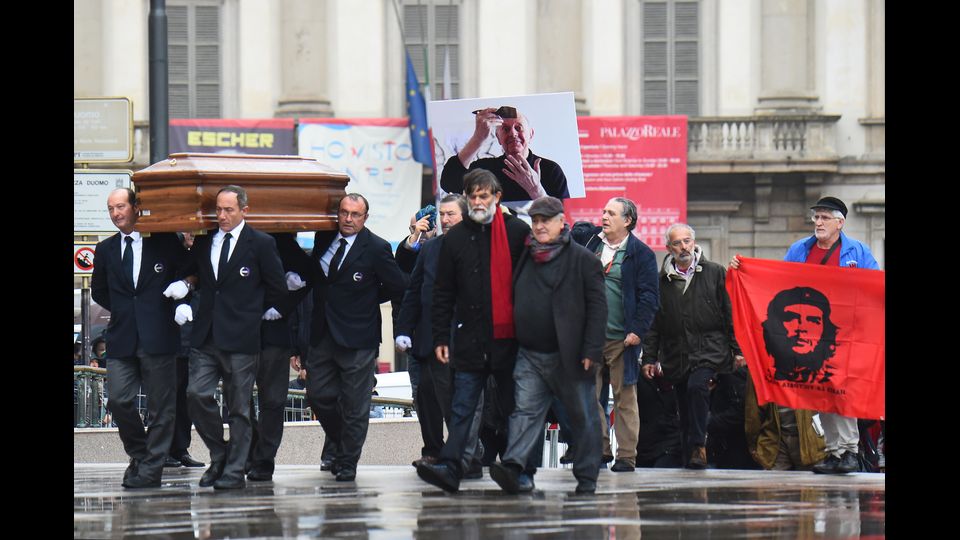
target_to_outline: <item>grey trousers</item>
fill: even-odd
[[[837,414],[820,412],[819,415],[824,432],[825,450],[828,455],[833,455],[838,457],[847,451],[857,454],[859,441],[859,432],[856,418],[846,417]]]

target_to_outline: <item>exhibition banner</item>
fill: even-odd
[[[579,116],[577,120],[584,182],[585,197],[565,199],[565,211],[568,222],[588,221],[599,226],[604,206],[610,198],[625,197],[635,202],[638,210],[638,222],[632,233],[653,249],[665,250],[664,233],[673,222],[686,222],[687,180],[687,116],[597,117]]]
[[[420,209],[423,166],[413,159],[408,120],[404,118],[370,118],[350,119],[320,118],[316,119],[299,119],[298,138],[298,155],[317,159],[321,163],[348,175],[350,179],[345,191],[361,193],[370,203],[369,216],[365,225],[374,233],[389,241],[395,246],[408,235],[410,218]]]
[[[276,119],[170,119],[169,124],[169,153],[216,153],[278,155],[294,155],[294,120],[289,118]]]

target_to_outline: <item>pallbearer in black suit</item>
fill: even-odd
[[[210,451],[211,465],[200,480],[200,487],[212,486],[217,489],[237,489],[245,486],[244,469],[251,442],[250,402],[261,346],[261,319],[274,320],[280,317],[277,308],[287,295],[284,273],[274,238],[245,224],[244,218],[248,209],[246,191],[237,186],[226,186],[217,193],[216,208],[219,229],[196,239],[193,247],[191,271],[196,273],[197,311],[195,321],[189,304],[177,307],[176,321],[181,324],[187,320],[194,320],[187,396],[191,417],[199,434]],[[216,386],[222,376],[231,439],[225,443],[222,420],[215,397]]]
[[[292,336],[298,334],[298,329],[292,326],[291,317],[299,304],[312,290],[313,278],[304,283],[302,276],[310,276],[312,261],[298,244],[294,233],[275,233],[270,235],[276,242],[285,275],[288,294],[275,308],[282,318],[274,320],[265,320],[262,325],[261,334],[262,347],[256,378],[258,396],[259,414],[253,424],[253,437],[251,445],[247,478],[252,481],[270,481],[275,468],[275,457],[282,440],[284,416],[289,380],[290,359],[295,347]]]
[[[361,194],[348,194],[341,200],[338,213],[338,231],[317,232],[312,257],[318,263],[311,328],[311,345],[307,361],[307,397],[333,447],[334,463],[330,469],[338,481],[351,481],[355,479],[357,465],[367,433],[372,389],[374,385],[375,364],[381,340],[380,303],[392,300],[399,301],[405,289],[407,280],[395,261],[388,243],[364,227],[370,206]]]
[[[174,234],[154,234],[146,238],[134,230],[139,214],[139,206],[132,189],[115,189],[108,197],[107,204],[111,219],[121,232],[99,243],[96,248],[97,257],[92,278],[92,298],[112,313],[105,337],[109,345],[107,383],[111,411],[126,452],[132,459],[121,484],[127,488],[159,487],[166,453],[172,440],[175,411],[175,355],[179,348],[179,330],[173,319],[176,304],[171,291],[177,289],[184,295],[189,287],[180,280],[187,265],[187,253]],[[141,386],[149,397],[152,421],[147,433],[137,409],[136,398]]]

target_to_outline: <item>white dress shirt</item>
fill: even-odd
[[[226,233],[218,228],[212,239],[210,257],[215,278],[219,279],[219,263],[221,247]],[[246,221],[241,221],[234,229],[230,231],[231,237],[228,254],[228,261],[235,249],[239,237]]]

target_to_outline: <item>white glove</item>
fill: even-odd
[[[287,287],[289,291],[294,291],[303,288],[306,284],[297,273],[291,271],[286,273],[285,275]]]
[[[396,337],[395,341],[396,347],[399,351],[404,352],[412,346],[411,338],[407,336],[401,335]]]
[[[280,319],[282,316],[275,308],[271,307],[264,314],[262,318],[264,320],[272,321]]]
[[[175,320],[177,324],[182,326],[185,322],[189,321],[193,321],[193,315],[191,306],[188,304],[182,304],[177,306],[175,313]]]
[[[183,298],[188,294],[190,290],[185,281],[181,280],[170,283],[167,288],[164,290],[163,295],[174,300],[179,300]]]

